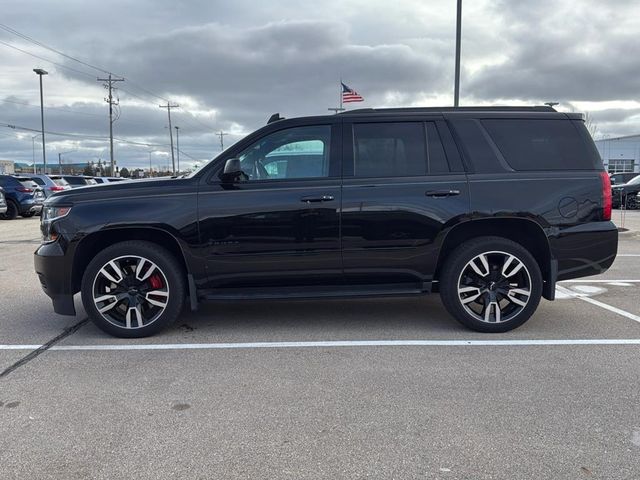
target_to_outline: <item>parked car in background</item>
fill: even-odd
[[[635,177],[625,184],[617,185],[612,186],[612,202],[613,208],[620,208],[623,206],[628,209],[637,209],[640,204],[637,202],[637,195],[640,191],[640,174]]]
[[[66,180],[60,175],[50,175],[38,174],[36,175],[32,175],[29,177],[40,186],[43,190],[47,198],[54,193],[72,188]]]
[[[5,219],[14,219],[19,215],[26,217],[30,217],[41,211],[45,197],[43,189],[29,177],[16,176],[10,175],[0,175],[0,186],[4,189],[7,206],[7,210],[3,217]]]
[[[120,177],[93,177],[95,181],[99,184],[109,183],[112,182],[116,182],[126,180],[126,178]]]
[[[7,206],[6,201],[4,194],[4,190],[1,186],[0,189],[0,217],[5,214],[7,210]]]
[[[610,174],[611,185],[625,184],[640,174],[637,172],[626,172],[624,173],[620,173]]]
[[[62,177],[72,188],[85,187],[83,186],[97,185],[98,183],[94,177],[87,176],[81,175],[63,175]]]
[[[484,332],[504,332],[522,325],[535,311],[542,296],[553,301],[558,281],[606,272],[616,257],[618,232],[611,220],[611,183],[581,114],[557,112],[549,107],[452,108],[362,109],[336,115],[276,120],[242,140],[188,177],[120,182],[104,188],[79,189],[58,193],[46,201],[41,224],[43,242],[35,254],[35,271],[57,314],[75,315],[74,294],[81,291],[85,312],[102,330],[121,337],[141,337],[157,333],[179,317],[186,302],[195,310],[200,301],[280,298],[405,295],[439,292],[447,311],[467,327]]]

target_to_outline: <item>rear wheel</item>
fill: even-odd
[[[182,311],[186,291],[183,271],[176,259],[166,250],[151,242],[137,241],[126,241],[111,246],[99,253],[89,264],[84,274],[82,282],[82,298],[85,309],[93,322],[104,331],[118,337],[135,338],[153,335],[165,328],[176,320]]]
[[[638,203],[636,194],[628,194],[626,198],[626,208],[629,209],[637,209],[638,207]]]
[[[18,208],[16,204],[11,200],[6,200],[7,205],[7,209],[6,213],[1,216],[1,218],[7,220],[11,220],[15,219],[18,215]]]
[[[536,309],[541,298],[543,281],[539,266],[531,254],[520,244],[501,237],[481,237],[464,243],[454,250],[445,263],[440,280],[440,290],[443,303],[451,315],[464,325],[474,330],[484,332],[504,332],[514,329],[526,322]]]

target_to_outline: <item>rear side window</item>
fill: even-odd
[[[427,161],[424,126],[422,122],[408,122],[404,123],[379,123],[353,124],[354,146],[354,177],[388,177],[411,176],[422,176],[427,174]]]
[[[37,183],[38,185],[43,186],[45,185],[45,183],[41,178],[37,177],[33,177],[33,181]]]
[[[586,129],[582,123],[567,120],[527,119],[486,119],[481,122],[502,154],[505,160],[514,170],[521,171],[552,170],[585,170],[602,169],[601,161],[591,139],[584,136],[580,129]]]

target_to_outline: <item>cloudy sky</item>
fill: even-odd
[[[333,0],[299,1],[135,0],[2,1],[2,25],[87,64],[80,63],[0,28],[0,158],[32,163],[34,132],[6,126],[40,129],[38,77],[31,70],[39,66],[50,73],[44,78],[46,130],[66,135],[47,135],[47,157],[51,162],[61,151],[66,162],[108,159],[108,105],[104,102],[105,90],[95,78],[111,71],[126,78],[118,84],[119,118],[114,124],[115,154],[119,166],[141,167],[169,165],[170,157],[167,113],[157,105],[169,99],[181,107],[172,111],[173,124],[180,127],[181,166],[204,162],[220,152],[216,131],[226,131],[225,146],[263,125],[274,111],[287,117],[322,114],[338,103],[339,77],[365,97],[365,102],[353,107],[418,106],[452,105],[455,38],[455,0]],[[560,110],[588,111],[597,124],[597,137],[640,133],[640,3],[636,0],[465,0],[463,10],[461,105],[532,104],[558,100]],[[36,160],[40,161],[40,145],[36,143]]]

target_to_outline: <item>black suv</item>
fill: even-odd
[[[46,201],[42,217],[43,242],[35,254],[35,267],[45,292],[52,298],[56,313],[75,314],[73,295],[80,291],[87,314],[102,330],[121,337],[139,337],[156,333],[178,318],[186,302],[195,310],[201,300],[402,295],[439,292],[448,311],[465,326],[484,332],[504,332],[523,324],[536,309],[541,297],[553,301],[556,281],[602,273],[615,261],[618,233],[611,220],[611,183],[580,115],[560,113],[548,107],[365,109],[336,115],[289,119],[271,118],[269,124],[245,138],[189,177],[117,183],[56,193]]]

